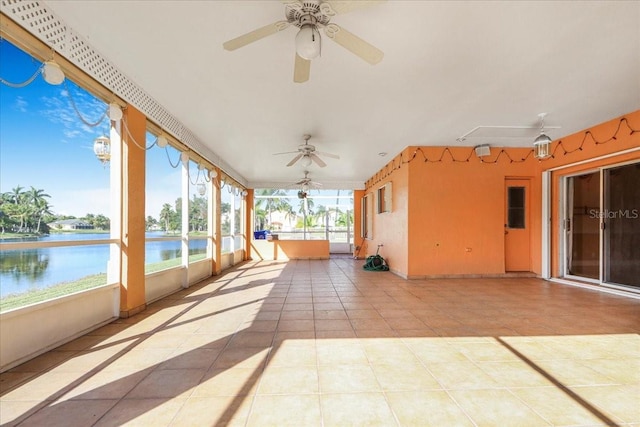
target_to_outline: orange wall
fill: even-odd
[[[632,160],[640,160],[640,151],[623,154],[614,154],[627,150],[640,147],[640,132],[631,134],[630,129],[640,130],[640,110],[639,110],[568,136],[553,143],[552,150],[556,149],[557,156],[540,162],[541,171],[557,168],[562,168],[551,172],[551,272],[554,277],[561,276],[559,261],[559,248],[561,244],[561,240],[560,193],[561,178],[570,175],[593,170],[602,167]],[[562,148],[555,149],[560,142],[565,149],[569,151],[574,150],[582,144],[582,149],[565,155]],[[572,164],[603,156],[613,155],[607,158],[588,162],[577,165]],[[600,142],[609,140],[609,142],[601,144],[596,144],[590,135]],[[611,139],[614,135],[616,139]]]
[[[496,164],[482,163],[474,154],[468,162],[454,162],[446,155],[441,162],[427,163],[419,152],[417,156],[409,165],[410,180],[409,221],[410,236],[408,277],[480,274],[492,275],[504,273],[505,180],[509,177],[529,179],[531,188],[529,212],[532,220],[530,226],[530,250],[532,254],[539,252],[532,247],[539,247],[540,223],[533,220],[540,211],[540,184],[536,172],[537,161],[531,156],[521,163],[513,163],[503,155]],[[444,147],[420,147],[428,159],[438,159]],[[524,159],[531,150],[510,148],[506,151],[514,159]],[[466,159],[469,155],[470,147],[450,149],[455,159]],[[498,154],[500,149],[493,148],[491,156],[485,159],[492,162]],[[540,272],[539,260],[532,260],[532,271]]]
[[[278,260],[301,259],[329,259],[329,240],[253,240],[251,242],[252,255],[254,260]]]
[[[540,275],[542,262],[541,172],[547,170],[640,146],[640,131],[631,135],[630,128],[640,130],[640,110],[626,115],[626,124],[619,118],[593,127],[587,131],[599,141],[605,141],[617,135],[605,144],[595,144],[585,130],[552,143],[555,157],[539,161],[533,157],[529,148],[504,148],[515,163],[504,155],[495,164],[491,163],[500,152],[500,148],[492,147],[492,154],[482,163],[473,153],[468,162],[454,162],[448,153],[443,154],[444,147],[408,147],[367,182],[365,192],[375,194],[377,189],[390,180],[393,184],[393,213],[374,214],[373,239],[368,242],[368,255],[375,253],[377,244],[383,243],[380,253],[388,262],[392,271],[409,278],[457,275],[497,275],[505,273],[504,260],[505,182],[506,178],[529,178],[531,187],[529,203],[531,270]],[[552,177],[552,262],[556,261],[558,254],[558,200],[559,177],[568,173],[640,158],[640,151],[553,172]],[[472,147],[450,148],[451,155],[458,160],[467,159]],[[425,157],[431,160],[442,158],[442,162],[425,162]],[[581,150],[576,150],[586,136]],[[557,262],[552,267],[557,275]]]
[[[379,244],[383,244],[378,253],[387,261],[391,271],[403,276],[407,274],[409,256],[408,258],[409,226],[408,220],[409,210],[409,167],[399,167],[399,156],[385,167],[379,175],[381,179],[375,179],[368,183],[365,193],[370,194],[373,205],[372,238],[366,241],[366,248],[361,253],[362,258],[376,253]],[[390,181],[392,182],[392,195],[391,212],[377,214],[377,190]]]

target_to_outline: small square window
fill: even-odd
[[[391,190],[391,182],[388,183],[378,189],[377,193],[377,213],[391,212],[391,200],[392,195]]]

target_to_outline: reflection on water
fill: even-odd
[[[0,255],[0,275],[8,274],[16,280],[19,280],[23,278],[33,282],[42,277],[45,273],[49,265],[49,256],[43,253],[38,249],[32,249],[20,251],[6,251]]]
[[[70,282],[88,276],[102,273],[106,273],[110,254],[109,244],[100,244],[84,246],[71,246],[17,250],[6,250],[0,251],[0,297],[48,287],[65,282]],[[181,241],[156,241],[146,243],[145,252],[145,265],[182,257]],[[47,236],[40,238],[27,238],[20,241],[48,241],[104,239],[109,237],[104,234],[67,234]],[[207,240],[191,240],[189,244],[189,256],[206,253]]]

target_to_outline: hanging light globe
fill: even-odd
[[[196,189],[198,193],[200,196],[204,196],[205,195],[207,191],[205,183],[201,183],[203,182],[197,184]]]
[[[110,161],[110,142],[109,138],[105,136],[102,136],[95,139],[93,146],[94,153],[98,159],[103,163],[103,165]]]

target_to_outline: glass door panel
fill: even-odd
[[[605,170],[605,186],[604,191],[605,209],[599,213],[605,223],[604,243],[605,255],[605,282],[631,286],[640,288],[640,163]]]
[[[600,219],[598,215],[600,203],[600,186],[599,171],[587,174],[568,178],[567,183],[567,217],[565,221],[566,241],[566,274],[593,279],[600,279]]]

